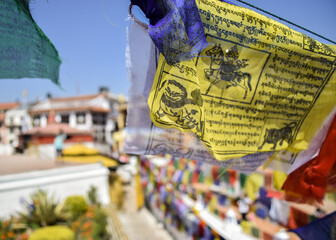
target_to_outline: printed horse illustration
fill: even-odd
[[[238,60],[239,55],[238,50],[236,45],[229,50],[224,54],[222,49],[220,45],[215,45],[214,47],[206,51],[206,55],[211,57],[211,62],[209,68],[204,70],[205,75],[208,79],[212,76],[216,79],[211,83],[206,92],[207,95],[212,86],[215,85],[221,81],[225,81],[230,83],[225,87],[228,88],[238,86],[245,90],[245,93],[243,99],[246,99],[247,92],[252,90],[251,83],[251,76],[248,72],[243,72],[239,69],[247,67],[249,65],[245,63],[249,60],[248,59]]]
[[[288,143],[289,145],[292,140],[293,136],[293,130],[296,126],[296,122],[292,122],[288,124],[284,123],[285,126],[283,128],[277,129],[276,128],[266,129],[266,131],[264,136],[264,140],[261,146],[258,147],[258,150],[262,149],[264,145],[264,144],[268,143],[269,144],[273,144],[273,147],[270,149],[275,149],[279,141],[280,141],[279,145],[282,146],[284,140],[285,142],[285,139]]]
[[[160,91],[164,91],[160,100],[160,107],[156,113],[156,117],[160,118],[167,115],[177,123],[181,127],[187,129],[194,129],[197,136],[201,138],[203,137],[203,128],[204,122],[201,117],[202,113],[200,108],[203,106],[203,102],[200,91],[201,90],[197,89],[191,92],[189,98],[186,88],[180,83],[174,80],[170,79],[164,81],[160,87]]]

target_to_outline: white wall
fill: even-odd
[[[7,128],[5,132],[3,134],[7,135],[6,136],[6,144],[7,144],[11,143],[12,147],[17,147],[19,143],[19,136],[22,130],[28,130],[32,128],[31,120],[26,110],[15,108],[17,109],[12,109],[7,111],[5,117],[5,123]]]
[[[92,122],[92,116],[90,112],[87,112],[85,115],[85,119],[86,127],[87,129],[91,129],[93,123]]]
[[[113,144],[112,131],[115,130],[116,126],[116,123],[114,122],[110,119],[108,119],[107,122],[105,129],[105,139],[107,143],[107,144],[111,145]]]
[[[11,145],[7,144],[4,144],[0,143],[0,155],[12,155],[14,153],[14,149]]]
[[[47,119],[46,115],[42,115],[40,118],[40,126],[42,127],[46,127],[47,125]]]
[[[71,112],[69,116],[69,125],[70,127],[75,128],[77,124],[76,120],[76,116],[75,112]]]
[[[91,186],[95,186],[97,189],[97,197],[104,206],[110,203],[108,179],[109,171],[108,169],[100,164],[87,164],[78,166],[64,167],[53,169],[36,171],[24,173],[7,175],[0,176],[0,218],[6,218],[20,210],[22,210],[22,200],[24,199],[29,200],[30,195],[39,189],[46,190],[51,194],[54,194],[56,199],[63,200],[68,196],[75,195],[82,195],[86,196]]]
[[[42,145],[38,145],[38,157],[42,159],[45,159],[56,160],[56,152],[55,148],[53,144],[40,144]]]

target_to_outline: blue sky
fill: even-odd
[[[113,93],[127,95],[129,85],[125,65],[126,28],[130,21],[127,21],[129,0],[36,0],[31,4],[32,14],[37,23],[53,43],[58,50],[62,61],[60,72],[60,83],[64,90],[53,84],[50,80],[40,79],[0,80],[0,102],[21,101],[23,90],[27,90],[29,100],[44,99],[48,91],[55,97],[71,96],[96,93],[101,86],[107,86]],[[336,32],[335,28],[336,20],[336,0],[330,0],[244,0],[248,2],[307,28],[335,41],[336,41]],[[135,8],[135,15],[143,19],[143,14]],[[248,7],[234,0],[230,0],[236,5]],[[325,43],[329,43],[314,36],[318,40]]]

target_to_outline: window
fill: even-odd
[[[95,131],[94,136],[94,141],[97,142],[101,143],[105,143],[105,133],[103,129],[101,130]]]
[[[93,124],[100,125],[105,125],[106,123],[106,118],[107,114],[103,113],[93,113]]]
[[[82,113],[77,113],[76,116],[77,124],[85,124],[85,113],[81,112]]]
[[[69,115],[68,114],[66,115],[61,115],[61,123],[67,123],[68,125],[69,121]]]
[[[35,126],[39,126],[40,124],[40,116],[34,116],[33,121],[33,125]]]

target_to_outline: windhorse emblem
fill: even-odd
[[[203,101],[201,95],[201,93],[199,89],[192,91],[189,98],[186,88],[182,84],[174,80],[165,80],[160,87],[160,91],[164,91],[160,100],[160,107],[156,112],[156,116],[160,118],[166,116],[168,116],[174,121],[182,128],[189,129],[193,130],[194,133],[201,138],[203,137],[203,127],[204,123],[201,117],[201,108],[203,105]]]
[[[281,147],[284,141],[287,141],[289,145],[292,141],[293,137],[293,130],[296,126],[296,122],[292,122],[288,124],[284,123],[285,126],[283,128],[277,129],[276,128],[266,129],[265,135],[264,136],[264,140],[261,146],[258,147],[259,150],[263,148],[263,147],[266,143],[271,144],[273,144],[273,147],[270,149],[275,149],[278,143]]]
[[[220,81],[224,81],[228,82],[226,89],[233,87],[239,87],[246,91],[245,92],[243,99],[247,99],[246,98],[248,91],[252,91],[251,82],[251,75],[246,72],[242,72],[241,69],[246,67],[248,59],[239,60],[238,57],[239,57],[237,45],[227,50],[225,55],[220,45],[215,45],[214,47],[206,51],[206,55],[211,57],[211,60],[209,68],[204,70],[206,78],[210,79],[211,76],[216,79],[211,83],[206,92],[207,95],[213,85],[217,85]]]

